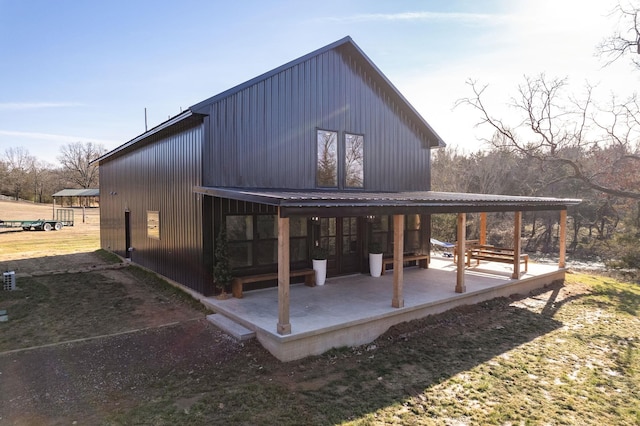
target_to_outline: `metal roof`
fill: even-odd
[[[274,69],[200,102],[190,107],[190,110],[199,113],[206,113],[205,107],[210,104],[230,96],[286,70],[306,61],[311,58],[322,54],[330,50],[339,49],[346,51],[358,59],[360,64],[367,68],[371,77],[377,81],[396,102],[405,107],[405,111],[429,134],[433,136],[431,143],[431,147],[445,147],[446,145],[444,141],[382,72],[364,52],[353,40],[349,35],[326,46],[311,52],[299,58],[282,65]]]
[[[464,212],[483,212],[533,210],[561,210],[580,203],[581,199],[565,199],[549,197],[531,197],[485,194],[459,193],[427,191],[415,192],[375,192],[351,191],[280,190],[257,190],[238,188],[204,187],[195,187],[194,192],[207,195],[243,201],[265,204],[279,207],[283,216],[294,214],[312,214],[320,216],[331,216],[336,214],[336,210],[340,210],[346,214],[356,213],[361,214],[447,213]]]
[[[118,153],[144,141],[151,136],[169,128],[178,123],[192,118],[201,117],[206,110],[206,106],[232,95],[274,75],[314,57],[334,49],[341,49],[353,55],[359,59],[360,64],[366,67],[371,75],[399,105],[404,106],[405,110],[427,134],[432,135],[433,139],[429,141],[432,147],[446,147],[444,141],[390,81],[356,44],[351,37],[347,36],[339,40],[265,73],[198,103],[188,109],[103,155],[90,163],[100,163]]]
[[[99,196],[99,189],[64,189],[57,192],[52,195],[54,197],[86,197]]]
[[[195,114],[190,110],[185,110],[179,114],[156,126],[142,134],[106,153],[100,157],[90,162],[90,164],[99,163],[120,152],[125,150],[138,143],[146,139],[167,129],[176,124],[195,117],[199,119],[200,116]]]

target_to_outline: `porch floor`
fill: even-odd
[[[518,280],[511,279],[512,265],[492,262],[483,262],[478,266],[465,269],[466,293],[455,293],[456,266],[451,259],[432,256],[429,268],[405,267],[403,291],[404,307],[395,309],[391,305],[393,290],[393,271],[388,271],[386,275],[374,278],[367,274],[361,274],[329,278],[323,286],[308,287],[303,284],[291,284],[290,289],[290,314],[291,334],[281,335],[277,334],[278,312],[278,294],[277,287],[245,292],[242,299],[219,300],[215,298],[207,298],[202,301],[215,312],[229,318],[254,331],[261,343],[279,359],[286,361],[321,353],[333,347],[353,346],[370,342],[393,325],[406,321],[445,311],[457,306],[471,304],[497,297],[519,293],[524,294],[564,277],[565,270],[556,265],[529,263],[529,271]]]

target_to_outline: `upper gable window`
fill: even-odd
[[[337,144],[338,138],[338,133],[333,131],[317,130],[317,175],[316,180],[319,187],[338,187],[338,163],[337,159],[338,153],[338,148]]]
[[[364,138],[362,135],[358,135],[346,133],[345,136],[345,186],[348,188],[364,188],[364,183],[363,152]]]

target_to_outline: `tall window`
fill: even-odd
[[[229,261],[232,268],[244,267],[253,265],[253,216],[249,215],[230,215],[226,217],[226,221],[228,244]]]
[[[372,236],[371,234],[372,242],[379,243],[384,253],[388,253],[392,252],[392,246],[388,243],[393,240],[392,231],[390,236],[389,216],[373,216],[371,223]]]
[[[317,185],[320,187],[338,187],[337,148],[338,133],[333,131],[317,130]]]
[[[356,135],[347,133],[345,136],[345,186],[348,188],[363,188],[364,175],[363,160],[363,151],[364,137],[361,135]]]
[[[420,216],[416,214],[405,215],[404,251],[405,252],[409,252],[416,253],[421,250],[420,227]]]

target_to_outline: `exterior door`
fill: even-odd
[[[131,259],[131,252],[129,249],[131,246],[131,232],[130,217],[130,213],[129,211],[125,211],[125,255],[126,259]]]
[[[361,248],[357,217],[343,217],[341,218],[320,218],[319,241],[320,245],[328,249],[329,253],[327,269],[329,275],[339,275],[360,272],[360,258]]]

